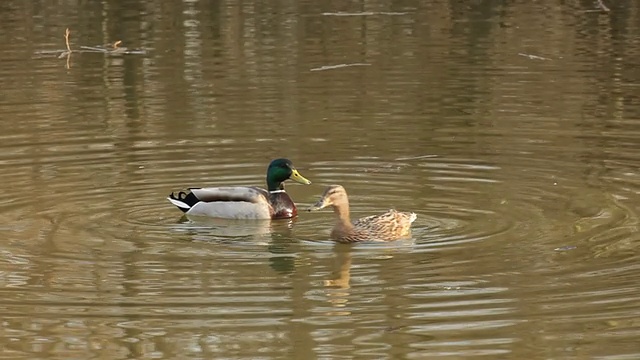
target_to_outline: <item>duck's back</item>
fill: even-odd
[[[335,231],[331,234],[337,241],[344,242],[375,241],[391,241],[400,239],[409,235],[411,223],[416,220],[416,214],[400,212],[394,210],[390,210],[383,214],[370,216],[359,219],[353,222],[353,228],[350,232],[339,231]]]

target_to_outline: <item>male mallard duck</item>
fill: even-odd
[[[318,210],[328,206],[332,206],[337,217],[337,221],[331,233],[331,237],[337,242],[344,243],[348,243],[377,240],[388,241],[396,240],[409,235],[411,223],[417,218],[415,213],[398,212],[392,209],[383,214],[370,216],[359,219],[353,222],[350,221],[349,204],[347,194],[344,188],[339,185],[331,185],[326,189],[318,202],[309,209],[309,211]]]
[[[295,204],[285,191],[283,182],[289,179],[302,184],[310,184],[311,182],[302,176],[294,167],[290,160],[282,158],[273,160],[268,166],[266,180],[268,190],[257,187],[240,186],[226,187],[190,188],[188,192],[178,192],[176,197],[172,192],[167,199],[188,215],[200,215],[219,218],[240,219],[282,219],[295,217],[298,213]]]

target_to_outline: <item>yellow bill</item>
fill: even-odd
[[[296,182],[307,185],[312,183],[310,181],[301,175],[296,169],[292,169],[292,174],[290,177],[290,179]]]

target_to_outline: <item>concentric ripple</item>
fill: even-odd
[[[3,65],[0,69],[0,180],[5,186],[0,202],[0,311],[3,315],[0,343],[5,359],[155,358],[288,359],[583,359],[640,359],[638,318],[640,169],[637,87],[637,5],[630,3],[595,12],[590,2],[459,2],[261,2],[257,4],[185,1],[159,6],[157,2],[78,2],[75,7],[5,0],[2,4]],[[237,221],[186,217],[165,199],[169,193],[193,186],[264,185],[266,165],[275,157],[289,157],[312,185],[286,184],[288,192],[300,207],[298,218],[280,221]],[[350,245],[336,244],[329,239],[335,216],[331,210],[305,212],[329,183],[346,186],[354,219],[394,208],[418,214],[410,239]],[[147,50],[144,56],[78,52],[81,46],[118,41]],[[64,49],[65,24],[71,25],[73,54],[65,59],[42,57],[42,51]]]
[[[392,208],[402,211],[410,211],[418,213],[418,218],[412,227],[413,235],[420,247],[430,248],[444,246],[454,246],[481,240],[516,231],[520,220],[532,217],[525,209],[507,210],[505,206],[507,199],[493,199],[485,195],[502,186],[500,168],[496,165],[471,159],[457,158],[442,158],[438,156],[417,156],[413,158],[393,159],[382,159],[362,161],[311,164],[311,171],[321,174],[318,182],[325,184],[340,183],[345,186],[349,194],[352,216],[357,217],[373,214]],[[322,223],[331,223],[330,215],[321,219],[305,220],[305,224],[320,227]]]

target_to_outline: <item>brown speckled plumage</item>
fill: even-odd
[[[348,197],[345,189],[339,185],[330,185],[324,192],[320,200],[308,210],[316,210],[324,208],[328,206],[332,206],[337,217],[337,221],[331,233],[332,240],[342,243],[350,243],[366,241],[391,241],[400,239],[409,235],[411,223],[416,219],[416,213],[399,212],[395,210],[390,210],[383,214],[365,217],[351,222],[350,218]]]

